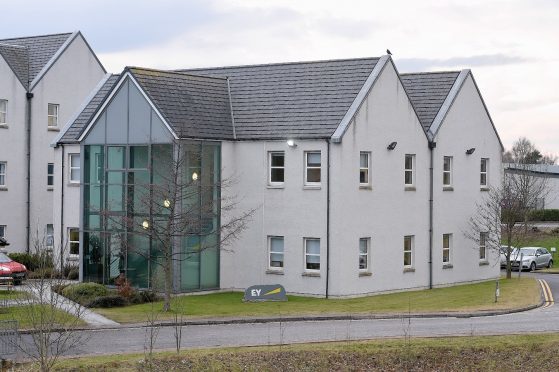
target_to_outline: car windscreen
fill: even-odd
[[[520,255],[529,256],[534,256],[536,252],[536,249],[530,248],[522,248],[519,253]]]
[[[2,253],[0,253],[0,263],[8,263],[12,261],[6,254]]]

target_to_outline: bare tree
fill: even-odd
[[[193,255],[209,249],[224,249],[241,234],[254,211],[238,211],[238,204],[233,196],[226,196],[224,191],[234,184],[233,180],[216,177],[213,169],[202,170],[202,153],[194,149],[193,143],[175,140],[169,150],[153,153],[150,168],[152,174],[151,181],[134,186],[134,195],[129,195],[128,206],[134,206],[135,210],[125,216],[111,213],[110,207],[102,213],[110,222],[114,230],[143,236],[151,241],[151,249],[135,246],[127,239],[122,239],[126,250],[148,259],[152,266],[158,268],[162,277],[164,297],[163,311],[169,311],[171,307],[171,296],[174,291],[173,282],[173,269],[174,263],[187,260]],[[191,253],[181,248],[181,239],[190,236],[211,236],[216,236],[216,239],[200,239],[200,245]],[[209,172],[208,176],[200,173]]]
[[[32,252],[35,256],[37,265],[34,277],[27,280],[25,296],[19,296],[16,300],[16,309],[17,315],[21,321],[25,322],[31,330],[29,336],[17,343],[16,347],[26,356],[37,363],[41,371],[50,371],[54,366],[61,356],[84,345],[87,341],[87,336],[77,329],[81,326],[85,308],[55,293],[53,287],[64,285],[64,281],[54,267],[52,255],[47,248],[47,238],[40,239],[38,233],[34,240]],[[62,254],[65,249],[61,249]]]

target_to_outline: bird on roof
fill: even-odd
[[[386,52],[388,55],[392,55],[391,51],[388,49],[387,48]]]

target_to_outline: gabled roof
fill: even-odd
[[[263,139],[310,138],[328,138],[332,136],[380,58],[351,59],[239,66],[181,70],[192,74],[225,78],[229,79],[233,115],[237,140]]]
[[[505,171],[521,171],[533,173],[549,175],[559,177],[559,165],[541,164],[527,164],[507,163],[503,164]]]
[[[416,110],[419,120],[426,131],[429,130],[437,114],[440,110],[445,100],[449,94],[456,80],[461,71],[452,71],[450,72],[434,72],[410,73],[400,74],[402,82]]]
[[[233,139],[233,130],[227,81],[225,78],[221,78],[191,75],[183,73],[148,69],[133,67],[126,69],[129,71],[175,133],[180,138],[229,139]]]
[[[0,39],[0,42],[4,47],[0,53],[6,60],[26,89],[28,89],[30,84],[39,74],[43,69],[74,33],[64,33],[60,34],[4,39]],[[28,67],[24,66],[27,61]],[[6,47],[11,45],[12,48]]]

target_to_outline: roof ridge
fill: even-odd
[[[123,72],[128,71],[135,70],[133,69],[140,70],[149,71],[169,74],[181,76],[190,76],[200,78],[208,79],[227,80],[227,78],[225,77],[212,76],[192,74],[190,73],[173,70],[166,70],[150,68],[141,67],[133,66],[126,66]]]
[[[220,66],[191,68],[179,69],[173,70],[178,72],[185,71],[191,71],[213,69],[227,69],[240,68],[273,66],[290,65],[304,64],[311,63],[325,63],[334,62],[355,61],[359,61],[375,59],[378,60],[382,57],[359,57],[357,58],[347,58],[337,59],[317,60],[303,61],[283,62],[277,62],[257,64],[239,65]]]
[[[443,71],[432,71],[420,72],[416,72],[400,73],[400,76],[409,75],[423,75],[434,74],[453,73],[459,73],[463,70],[447,70]]]
[[[0,42],[4,42],[10,40],[15,40],[28,39],[45,37],[58,36],[63,35],[67,35],[69,36],[73,34],[75,32],[65,32],[63,33],[58,33],[39,35],[26,36],[16,37],[12,38],[0,39]]]

